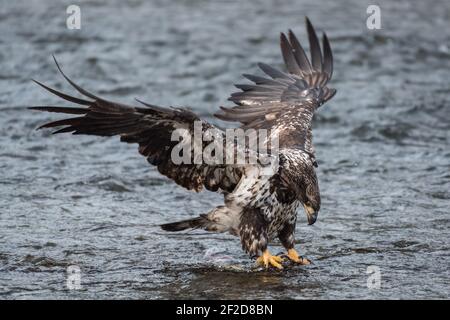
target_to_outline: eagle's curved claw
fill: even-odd
[[[311,264],[311,261],[299,255],[298,254],[295,249],[292,248],[288,250],[287,257],[292,261],[299,264],[303,265],[307,265]]]
[[[270,252],[266,249],[261,256],[257,258],[256,263],[263,266],[267,269],[269,265],[274,267],[278,269],[283,269],[282,265],[281,264],[283,260],[283,258],[279,256],[275,256],[270,254]]]

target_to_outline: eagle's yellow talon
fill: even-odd
[[[281,263],[283,260],[283,258],[279,256],[275,256],[271,255],[269,251],[265,250],[261,256],[256,259],[257,264],[262,265],[267,269],[269,265],[274,267],[278,269],[283,269]]]
[[[272,256],[272,257],[276,262],[281,263],[285,260],[284,259],[282,256]]]
[[[288,250],[287,256],[290,260],[299,264],[306,265],[312,264],[311,263],[311,261],[298,255],[298,254],[294,248]]]

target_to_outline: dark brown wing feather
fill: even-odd
[[[271,78],[245,74],[243,76],[255,84],[235,85],[241,91],[231,94],[229,99],[238,105],[228,108],[222,107],[220,112],[214,115],[220,119],[227,121],[238,121],[246,128],[269,128],[286,127],[286,118],[292,125],[292,130],[284,129],[279,132],[280,146],[298,146],[313,154],[311,138],[311,127],[312,115],[317,108],[334,96],[336,90],[326,86],[332,75],[333,69],[333,57],[328,38],[324,32],[322,40],[322,50],[315,30],[307,17],[306,24],[310,46],[311,60],[308,59],[300,43],[294,33],[290,30],[287,36],[281,32],[280,45],[283,59],[286,65],[288,74],[263,63],[258,64],[259,68]],[[286,114],[290,117],[282,117]]]
[[[178,128],[184,128],[193,136],[194,121],[201,121],[202,132],[209,129],[214,130],[219,136],[222,132],[208,123],[199,119],[195,114],[188,110],[175,108],[164,108],[143,103],[145,107],[135,107],[109,101],[96,96],[78,86],[63,73],[55,59],[56,64],[61,73],[72,86],[83,95],[93,100],[80,99],[63,93],[36,81],[35,82],[47,90],[67,101],[80,105],[79,107],[37,106],[29,109],[66,114],[77,116],[44,124],[40,128],[62,127],[53,134],[68,132],[75,134],[81,134],[103,136],[110,136],[119,135],[122,141],[129,143],[138,143],[140,153],[147,158],[148,162],[157,167],[160,173],[172,179],[178,184],[190,190],[200,191],[204,185],[210,191],[224,190],[228,192],[232,191],[239,180],[241,175],[240,169],[236,166],[197,164],[173,164],[170,153],[178,141],[171,141],[173,131]]]

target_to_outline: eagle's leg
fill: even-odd
[[[264,250],[266,251],[263,251],[262,255],[257,258],[256,263],[263,266],[266,268],[270,267],[268,266],[270,265],[274,267],[279,269],[283,269],[281,262],[283,261],[283,257],[271,255],[268,249]]]
[[[295,221],[292,223],[286,223],[282,229],[279,233],[278,236],[282,244],[287,250],[286,257],[292,261],[299,264],[306,265],[312,264],[310,260],[300,256],[294,248],[295,240],[294,236],[295,226]]]
[[[271,255],[267,248],[268,244],[268,235],[267,237],[268,223],[261,213],[260,209],[255,209],[247,208],[241,215],[241,219],[239,227],[239,233],[243,249],[252,256],[256,256],[262,251],[262,255],[258,257],[256,262],[266,268],[272,266],[279,269],[283,268],[281,264],[283,258]]]

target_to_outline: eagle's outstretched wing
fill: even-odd
[[[215,136],[223,136],[224,132],[199,118],[192,112],[186,109],[170,108],[164,108],[143,103],[145,107],[135,107],[109,101],[98,97],[78,86],[63,73],[55,59],[58,69],[68,82],[80,93],[90,100],[82,99],[65,94],[36,81],[35,82],[52,93],[79,106],[73,107],[41,106],[29,108],[37,110],[75,115],[76,116],[44,124],[41,128],[63,127],[53,133],[71,132],[75,134],[82,134],[104,136],[110,136],[119,135],[124,142],[139,144],[139,153],[146,157],[149,163],[156,166],[160,173],[170,178],[180,185],[190,190],[200,191],[204,187],[209,190],[231,192],[238,182],[241,176],[241,168],[237,166],[201,161],[194,162],[194,148],[191,148],[190,163],[174,164],[171,156],[173,148],[177,145],[182,149],[178,141],[171,141],[172,133],[177,129],[182,129],[183,143],[195,143],[199,141],[203,144],[215,143],[222,143],[220,139],[215,140]],[[202,139],[194,140],[195,122],[201,136],[208,129],[211,141],[207,142]],[[184,139],[187,134],[191,139]],[[204,144],[199,149],[205,148]]]
[[[279,137],[280,147],[298,147],[313,155],[311,124],[314,112],[317,108],[334,96],[336,90],[326,86],[332,75],[333,69],[333,57],[328,38],[324,32],[322,40],[322,51],[315,30],[307,17],[306,22],[310,46],[311,60],[308,59],[296,36],[290,29],[287,37],[284,33],[281,33],[280,42],[282,54],[288,73],[283,72],[263,63],[257,64],[269,78],[246,74],[242,76],[255,83],[235,85],[243,91],[233,93],[229,99],[238,105],[230,108],[221,107],[222,111],[214,115],[220,119],[227,121],[237,121],[242,123],[243,128],[262,128],[276,130]]]

